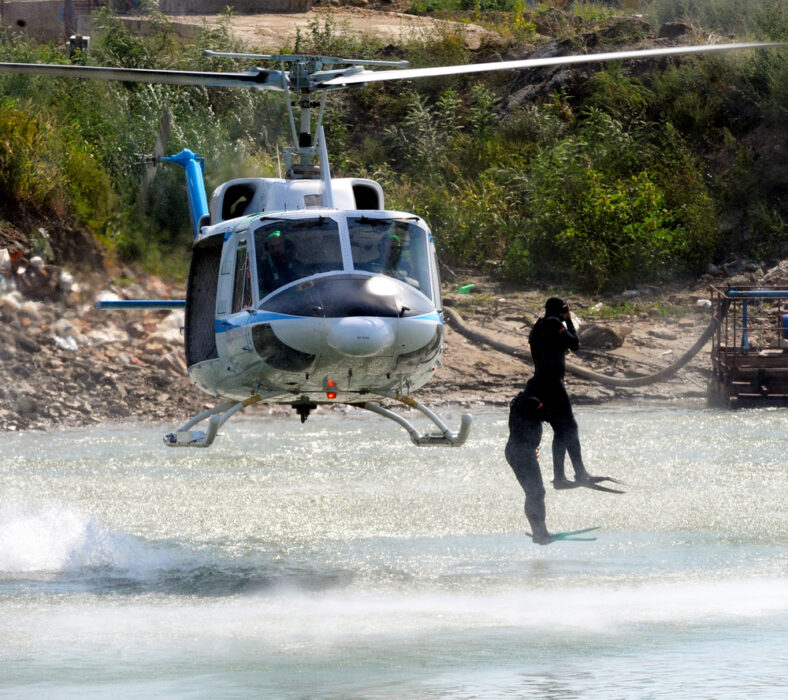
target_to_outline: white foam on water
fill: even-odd
[[[331,592],[318,595],[286,594],[243,602],[245,613],[258,617],[285,636],[304,631],[321,639],[351,635],[397,634],[406,636],[425,632],[515,628],[553,631],[560,630],[607,634],[641,624],[715,624],[722,620],[764,618],[788,612],[788,588],[782,579],[755,579],[717,582],[713,580],[666,584],[649,584],[619,588],[594,587],[536,591],[525,588],[504,593],[468,595],[441,592],[382,595],[366,592]]]
[[[23,628],[27,637],[61,643],[65,640],[107,643],[120,646],[146,644],[215,644],[219,640],[245,640],[272,650],[297,644],[318,649],[354,641],[379,639],[402,640],[415,636],[476,633],[507,635],[519,631],[576,635],[625,634],[640,626],[663,625],[686,627],[736,623],[778,617],[788,613],[788,597],[783,579],[723,580],[662,585],[533,591],[525,589],[490,595],[462,595],[443,592],[380,593],[350,590],[310,593],[288,591],[210,599],[171,595],[119,598],[85,598],[80,596],[41,608],[10,610],[0,624],[0,638]]]
[[[89,516],[70,506],[52,502],[40,503],[28,501],[10,500],[0,502],[0,574],[20,574],[38,572],[67,572],[89,567],[109,567],[143,574],[147,571],[165,566],[172,554],[161,552],[126,533],[111,531]]]

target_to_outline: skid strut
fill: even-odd
[[[212,444],[221,426],[235,414],[251,404],[278,396],[282,392],[270,392],[252,396],[242,401],[232,401],[221,404],[196,415],[173,433],[166,434],[163,439],[166,446],[173,447],[207,447]],[[191,430],[191,428],[208,418],[208,428],[207,432],[199,430]]]
[[[421,434],[408,420],[397,414],[374,403],[366,402],[357,405],[362,408],[392,420],[405,428],[414,444],[418,446],[461,446],[467,439],[472,422],[472,415],[464,414],[461,419],[460,429],[458,433],[452,432],[441,420],[436,414],[419,402],[410,397],[395,394],[390,397],[420,411],[426,416],[440,429],[442,433]]]

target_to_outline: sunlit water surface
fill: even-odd
[[[788,413],[779,410],[723,412],[667,407],[581,408],[578,413],[587,465],[595,473],[609,473],[627,482],[626,496],[585,490],[547,492],[548,526],[555,531],[600,525],[596,542],[563,542],[540,548],[525,537],[521,490],[503,459],[507,416],[500,410],[478,411],[471,441],[461,449],[415,448],[400,427],[364,412],[317,413],[303,427],[296,419],[235,420],[210,450],[171,450],[160,444],[164,426],[99,426],[88,430],[3,435],[0,459],[0,697],[505,698],[784,698],[788,664]]]

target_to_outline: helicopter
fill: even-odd
[[[184,309],[184,350],[190,378],[202,391],[225,401],[192,417],[163,440],[168,447],[209,447],[223,424],[245,407],[258,402],[290,405],[304,422],[317,406],[344,404],[364,409],[400,424],[416,446],[461,446],[468,438],[473,416],[464,413],[456,433],[412,395],[436,373],[443,360],[445,326],[438,265],[432,231],[419,215],[386,209],[381,184],[366,178],[332,178],[323,124],[328,92],[371,83],[474,73],[781,46],[777,42],[672,47],[412,69],[403,61],[378,61],[295,54],[280,55],[205,51],[205,56],[275,62],[279,68],[227,73],[48,64],[0,63],[0,72],[161,84],[234,87],[283,93],[294,145],[284,149],[285,177],[235,178],[217,187],[208,199],[203,180],[204,160],[188,148],[172,156],[148,156],[149,164],[170,163],[183,167],[194,239],[185,300],[102,300],[97,308]],[[388,399],[419,410],[439,431],[423,434],[405,417],[379,404]]]

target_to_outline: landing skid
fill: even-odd
[[[281,396],[281,392],[270,392],[250,397],[241,402],[229,401],[197,414],[174,432],[165,435],[163,439],[167,447],[208,447],[213,443],[220,427],[239,411],[254,403],[267,400],[277,396]],[[420,411],[432,421],[442,432],[422,435],[409,421],[399,415],[372,402],[366,402],[354,405],[395,421],[406,429],[413,443],[418,446],[461,446],[467,439],[473,418],[469,413],[462,416],[459,433],[452,432],[433,412],[411,397],[393,395],[389,397]],[[191,429],[206,419],[208,422],[207,431]]]
[[[239,402],[233,401],[227,402],[196,415],[188,421],[175,432],[163,436],[164,444],[169,447],[209,447],[213,442],[220,427],[238,412],[251,404],[278,396],[282,392],[271,392],[255,395]],[[199,430],[191,430],[192,427],[207,419],[208,427],[207,432]]]
[[[400,415],[371,402],[355,404],[359,407],[390,419],[405,428],[414,444],[418,446],[461,446],[467,440],[472,422],[472,417],[469,413],[462,416],[459,433],[452,432],[440,419],[435,413],[413,398],[396,394],[389,397],[420,411],[426,416],[440,429],[442,433],[422,434],[408,421]]]

